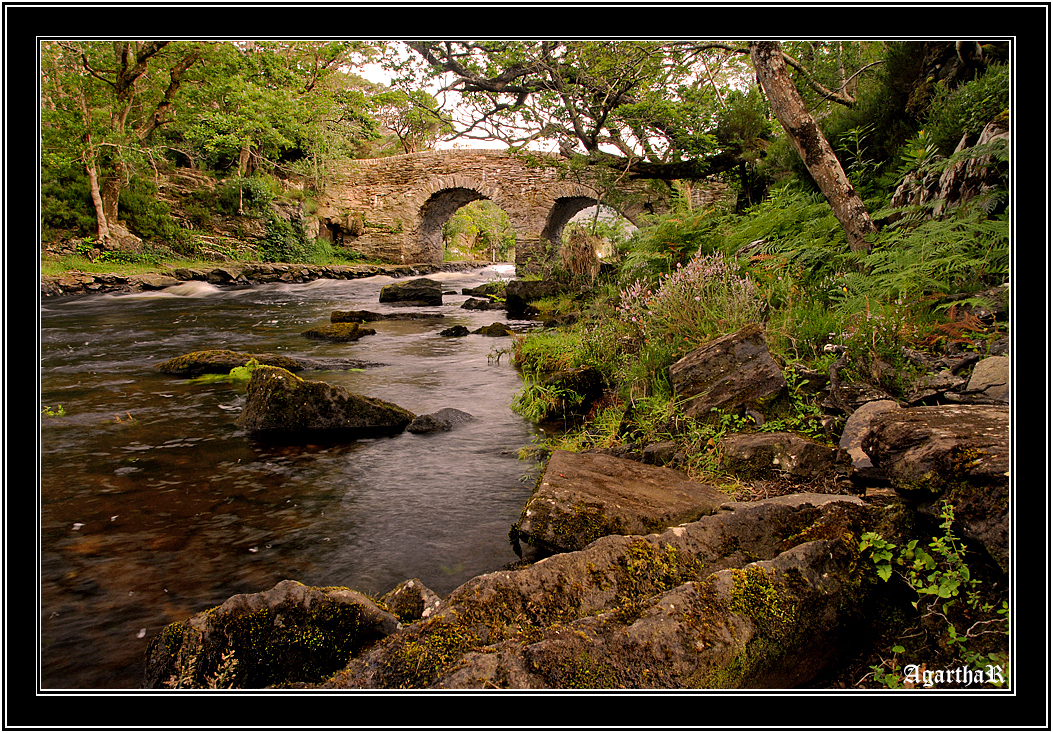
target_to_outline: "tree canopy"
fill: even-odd
[[[741,205],[757,203],[772,180],[789,172],[822,187],[822,180],[836,180],[836,192],[824,191],[832,202],[897,165],[900,151],[926,120],[944,155],[961,126],[1002,103],[1004,74],[969,98],[956,96],[955,88],[1007,59],[1005,43],[785,41],[770,56],[785,68],[786,84],[758,85],[755,44],[725,41],[433,41],[379,42],[331,41],[146,41],[48,41],[41,43],[41,133],[45,216],[62,226],[84,227],[88,199],[100,240],[121,235],[117,206],[132,182],[166,162],[212,170],[242,180],[260,170],[302,175],[320,190],[333,160],[420,151],[446,141],[497,141],[513,150],[549,148],[578,163],[608,167],[623,176],[670,182],[721,175],[738,190]],[[815,122],[813,133],[831,144],[822,167],[810,166],[796,125],[783,111],[789,98]],[[357,74],[366,61],[382,62],[391,76],[391,85],[369,82]],[[943,118],[930,115],[931,100],[937,100]]]

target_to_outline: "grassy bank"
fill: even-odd
[[[579,449],[672,440],[693,456],[687,469],[712,469],[711,448],[724,430],[749,427],[749,415],[714,415],[702,422],[685,418],[669,384],[669,366],[700,345],[752,323],[762,324],[771,353],[783,367],[790,389],[786,398],[772,407],[762,430],[791,430],[819,440],[829,439],[831,425],[822,423],[819,396],[807,388],[805,374],[826,374],[843,352],[847,354],[839,369],[843,379],[871,384],[893,395],[902,395],[919,369],[907,356],[913,351],[943,354],[970,351],[986,353],[991,343],[1006,335],[1007,321],[991,314],[1008,312],[1008,218],[965,207],[941,221],[914,217],[909,224],[887,227],[875,236],[870,252],[850,252],[842,231],[821,196],[790,184],[773,190],[770,199],[740,215],[724,209],[674,213],[639,231],[608,276],[576,279],[570,293],[538,304],[547,318],[569,324],[516,338],[512,356],[527,380],[513,407],[534,420],[560,406],[581,407],[585,397],[551,381],[552,374],[588,366],[601,374],[605,393],[586,410],[568,410],[545,447]]]

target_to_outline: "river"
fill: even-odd
[[[517,456],[540,429],[511,411],[510,402],[522,383],[507,354],[509,338],[439,336],[452,324],[476,328],[507,319],[505,312],[460,309],[466,295],[447,295],[439,308],[379,304],[379,291],[389,277],[224,289],[195,282],[152,293],[66,297],[41,303],[40,336],[40,433],[39,534],[41,686],[45,689],[117,689],[141,686],[143,655],[151,639],[168,623],[184,620],[239,593],[261,592],[288,578],[310,585],[339,585],[378,596],[413,577],[443,596],[472,577],[516,560],[507,536],[531,491],[537,468]],[[245,399],[244,388],[159,374],[156,364],[191,351],[217,348],[308,357],[342,357],[380,364],[360,371],[302,372],[303,378],[343,385],[350,391],[388,400],[420,415],[449,406],[472,414],[475,419],[446,433],[400,435],[333,444],[281,445],[257,441],[234,425]],[[328,323],[332,310],[436,313],[444,317],[371,322],[377,333],[350,344],[315,341],[301,335],[307,328]],[[456,293],[512,271],[507,267],[428,275]]]

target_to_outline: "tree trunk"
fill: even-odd
[[[800,97],[786,68],[780,43],[771,41],[759,42],[750,42],[750,53],[758,81],[765,93],[776,117],[790,138],[816,183],[830,204],[835,215],[845,232],[851,249],[869,251],[870,246],[866,238],[875,228],[861,199],[854,190],[827,140]]]
[[[110,235],[103,199],[100,188],[96,163],[95,148],[90,129],[90,116],[88,112],[84,91],[79,89],[79,102],[85,130],[83,137],[84,145],[81,158],[89,179],[90,191],[97,220],[97,237],[100,247],[109,239]]]

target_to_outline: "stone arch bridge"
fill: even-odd
[[[567,170],[559,156],[533,153],[524,155],[485,149],[453,150],[413,153],[377,159],[348,161],[338,168],[314,216],[318,225],[317,234],[369,257],[392,263],[435,263],[443,261],[442,226],[462,206],[479,199],[488,199],[508,213],[516,238],[516,269],[521,275],[536,270],[557,252],[563,229],[575,214],[600,202],[600,192],[593,173]],[[669,207],[667,187],[647,181],[631,181],[618,187],[620,202],[602,201],[636,224],[644,213],[664,213]],[[715,183],[693,186],[693,205],[705,205],[724,195],[724,185]]]

